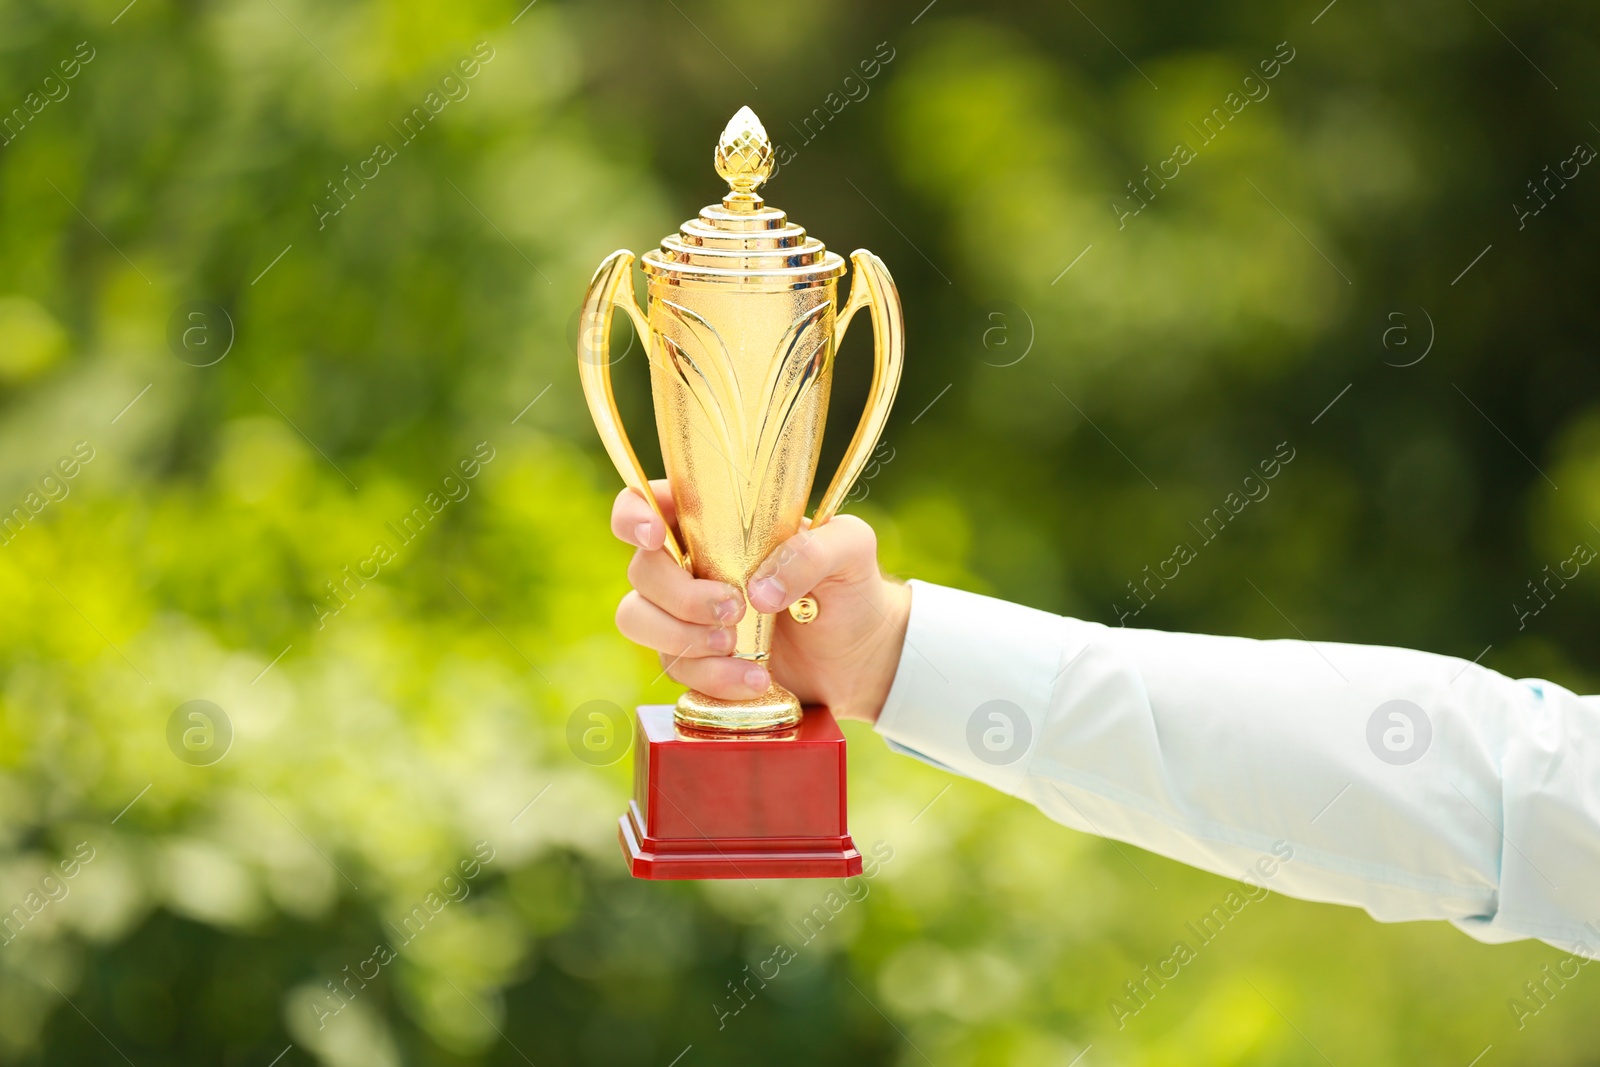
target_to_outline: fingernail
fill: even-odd
[[[641,547],[648,547],[653,525],[650,521],[640,523],[636,526],[635,533],[636,543]]]
[[[723,652],[731,651],[735,643],[735,636],[734,632],[726,629],[718,628],[709,635],[707,642],[708,646],[712,651]]]
[[[786,589],[782,581],[775,575],[756,580],[750,586],[751,602],[760,602],[759,606],[770,612],[778,610],[782,605],[786,595]]]
[[[769,684],[768,672],[760,666],[752,666],[745,672],[744,679],[746,685],[753,689],[763,691],[768,688]]]
[[[742,598],[737,595],[733,595],[720,600],[715,605],[715,617],[722,622],[731,622],[736,618],[742,605]]]

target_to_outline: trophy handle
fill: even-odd
[[[628,438],[615,401],[609,369],[609,335],[614,309],[620,306],[632,320],[642,345],[648,349],[650,334],[649,324],[637,306],[631,270],[635,255],[625,249],[614,252],[603,261],[590,282],[582,305],[578,336],[578,361],[580,378],[589,410],[609,457],[627,485],[642,496],[662,522],[666,531],[664,547],[674,561],[686,570],[692,569],[689,556],[679,545],[655,497],[645,473]]]
[[[836,353],[855,312],[864,306],[869,307],[875,340],[873,377],[862,417],[835,475],[822,498],[812,520],[812,528],[819,527],[834,516],[876,446],[891,409],[902,372],[904,353],[904,330],[902,309],[897,289],[881,259],[863,248],[850,255],[855,271],[848,300],[837,321],[834,333],[834,347]]]

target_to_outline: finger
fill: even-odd
[[[611,519],[611,528],[614,536],[626,543],[651,550],[661,549],[665,543],[666,531],[661,519],[639,492],[631,488],[626,488],[619,493],[614,503]],[[657,479],[650,483],[656,501],[668,523],[675,524],[676,514],[667,479]]]
[[[731,625],[744,614],[745,600],[738,588],[726,582],[696,579],[673,561],[665,552],[641,550],[634,554],[627,571],[630,583],[648,601],[680,620],[703,625]]]
[[[871,527],[854,516],[842,515],[814,529],[804,529],[785,542],[757,569],[748,587],[751,606],[762,612],[771,613],[783,610],[828,578],[835,577],[854,582],[870,576],[876,570],[876,540]]]
[[[664,653],[661,657],[666,673],[676,681],[709,696],[725,700],[750,700],[766,693],[770,685],[770,675],[764,667],[750,661],[732,657],[696,658],[676,658]]]
[[[734,650],[735,634],[732,628],[691,624],[675,618],[647,600],[635,589],[629,592],[620,602],[616,615],[616,625],[624,636],[638,644],[669,655],[689,657],[726,656]]]

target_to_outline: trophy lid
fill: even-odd
[[[771,174],[774,166],[772,145],[757,115],[747,106],[741,107],[724,129],[714,152],[714,166],[731,188],[720,204],[705,206],[697,218],[685,222],[677,233],[664,238],[659,249],[645,253],[641,263],[648,276],[674,284],[689,282],[763,290],[788,290],[832,282],[845,272],[844,260],[798,226],[790,224],[784,211],[768,207],[756,190]]]

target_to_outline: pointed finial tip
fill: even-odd
[[[724,129],[714,152],[714,162],[718,174],[728,182],[733,193],[748,197],[771,175],[773,167],[773,147],[759,119],[749,106],[741,106]]]

